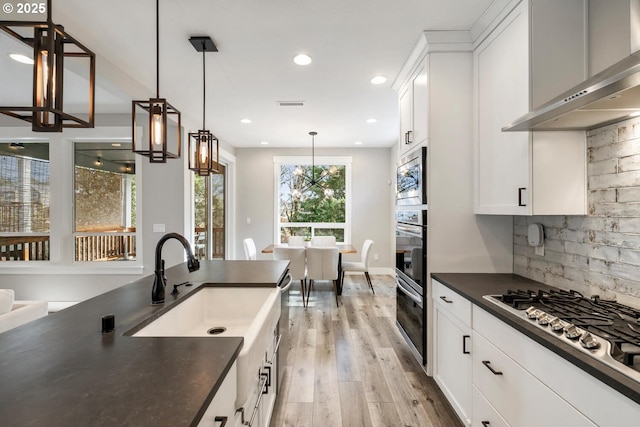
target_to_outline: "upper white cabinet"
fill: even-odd
[[[582,131],[536,132],[501,132],[504,126],[586,78],[586,0],[523,0],[505,16],[474,50],[475,130],[475,212],[481,214],[520,215],[586,214],[586,134]]]
[[[426,142],[427,136],[428,97],[427,78],[427,69],[424,65],[415,71],[408,82],[401,88],[399,99],[400,132],[398,153],[401,155]]]

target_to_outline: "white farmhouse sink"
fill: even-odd
[[[204,287],[132,335],[138,337],[244,337],[244,343],[237,359],[237,388],[236,405],[242,405],[248,396],[250,388],[255,386],[258,371],[262,365],[267,346],[273,339],[273,332],[279,320],[281,311],[280,298],[280,288],[252,287],[232,286],[234,287]]]

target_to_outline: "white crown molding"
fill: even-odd
[[[412,51],[409,56],[405,61],[400,71],[394,80],[391,87],[397,91],[409,78],[427,54],[432,53],[455,52],[471,52],[473,49],[473,41],[469,31],[423,31],[420,35]]]

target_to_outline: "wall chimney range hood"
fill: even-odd
[[[632,54],[590,78],[502,128],[502,131],[553,130],[589,130],[617,122],[640,115],[640,0],[629,0],[630,10],[630,45]]]

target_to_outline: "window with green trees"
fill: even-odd
[[[333,164],[316,165],[280,163],[279,168],[279,186],[278,199],[279,205],[278,226],[279,242],[286,243],[290,235],[303,236],[307,241],[313,236],[334,235],[337,242],[347,241],[348,225],[347,205],[348,195],[348,174],[351,163],[339,164]]]

